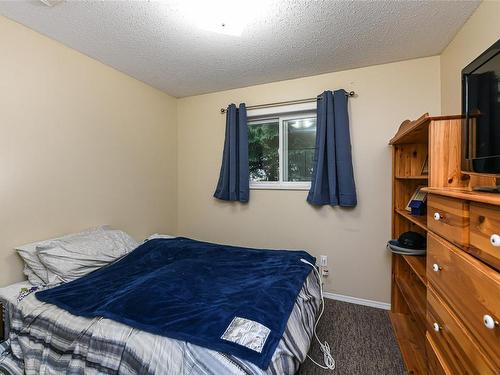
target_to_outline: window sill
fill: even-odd
[[[310,190],[311,185],[308,181],[307,183],[250,183],[250,189],[253,190],[293,190],[306,191]]]

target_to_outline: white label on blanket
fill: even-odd
[[[221,338],[225,340],[233,342],[246,347],[257,352],[261,353],[270,331],[267,327],[257,322],[239,317],[235,317],[230,324],[224,333]]]

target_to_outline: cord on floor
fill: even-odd
[[[323,344],[320,340],[317,335],[317,327],[320,320],[324,312],[325,306],[323,294],[323,287],[321,281],[321,277],[318,270],[313,264],[302,258],[300,260],[305,263],[311,266],[318,276],[318,280],[320,284],[321,311],[316,322],[314,326],[314,335],[320,346],[323,356],[324,365],[322,365],[317,362],[307,354],[307,357],[315,364],[321,368],[326,369],[334,370],[336,364],[334,359],[331,353],[331,348],[326,340]]]

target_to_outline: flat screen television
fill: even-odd
[[[500,175],[500,39],[498,41],[462,70],[462,113],[463,117],[462,134],[462,171],[467,172],[496,175]]]

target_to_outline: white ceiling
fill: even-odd
[[[66,1],[49,8],[38,0],[0,1],[0,13],[12,19],[176,97],[186,96],[395,61],[439,54],[478,6],[480,1],[373,1],[239,0],[210,0],[118,1]],[[233,36],[205,30],[200,27],[213,20],[219,28],[221,20],[231,26],[231,21],[237,19],[237,25],[244,25],[241,15],[250,17],[240,36]],[[202,8],[202,18],[192,19],[197,7],[184,8],[194,4],[210,4],[210,8]],[[237,12],[224,18],[228,9]]]

